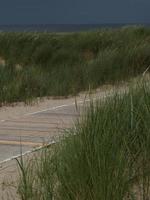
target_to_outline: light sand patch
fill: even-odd
[[[0,65],[5,66],[6,62],[1,56],[0,59]]]
[[[53,97],[47,98],[36,99],[32,104],[28,105],[22,102],[20,103],[16,103],[6,106],[2,106],[0,109],[0,121],[2,122],[9,119],[13,119],[18,118],[28,113],[37,112],[37,111],[49,109],[53,107],[70,104],[74,103],[76,100],[77,102],[79,101],[91,98],[91,99],[96,97],[98,98],[106,95],[110,93],[113,93],[111,92],[117,90],[122,87],[120,86],[114,86],[106,85],[102,87],[101,87],[96,90],[88,91],[80,93],[79,95],[75,97],[71,97],[64,99],[54,99]]]
[[[24,120],[29,120],[31,121],[30,117],[34,118],[36,116],[34,115],[29,115],[29,113],[38,113],[43,111],[41,110],[51,110],[51,114],[56,112],[51,108],[56,108],[56,111],[58,111],[57,108],[59,108],[59,114],[66,112],[66,109],[67,105],[75,105],[76,101],[78,106],[81,102],[84,103],[84,101],[95,98],[100,99],[98,98],[103,98],[113,94],[114,90],[115,91],[121,92],[125,90],[125,86],[114,86],[106,85],[104,86],[99,88],[99,89],[91,91],[90,88],[88,92],[80,93],[78,96],[65,99],[55,99],[49,98],[51,99],[44,98],[40,100],[37,100],[34,104],[30,105],[26,105],[23,103],[18,103],[13,106],[4,106],[0,108],[0,115],[1,125],[5,124],[5,119],[7,123],[10,119],[11,123],[17,119],[21,120],[23,117],[23,123],[27,123]],[[3,199],[1,198],[7,199],[7,195],[9,195],[9,198],[12,199],[14,198],[16,200],[20,198],[17,195],[17,186],[18,172],[17,165],[14,159],[10,161],[5,163],[0,166],[0,199]],[[26,141],[25,140],[24,145],[31,145],[32,147],[33,142],[37,142],[32,140],[30,141]],[[12,141],[11,139],[11,145],[18,145],[18,142],[14,140]],[[69,118],[70,120],[70,115],[69,117],[64,115],[64,119],[65,117],[69,124],[70,123]],[[56,123],[60,117],[57,119],[57,118],[53,116],[52,120],[57,120],[55,121],[51,121]],[[3,140],[2,142],[6,143],[8,142]],[[42,117],[40,114],[40,119],[42,119]],[[49,126],[53,126],[53,123],[52,125]],[[71,109],[70,112],[72,112]],[[43,125],[46,126],[46,124]],[[10,136],[10,134],[7,135]],[[39,124],[41,123],[40,121]],[[35,127],[35,122],[34,125]],[[16,130],[15,133],[16,135]]]

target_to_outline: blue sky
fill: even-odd
[[[0,0],[0,24],[36,24],[51,23],[55,24],[56,23],[61,24],[68,23],[72,24],[73,23],[150,23],[150,0]]]

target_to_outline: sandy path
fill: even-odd
[[[115,91],[122,91],[122,87],[115,87],[105,86],[93,92],[90,96],[85,93],[80,94],[77,98],[73,97],[66,99],[44,99],[37,104],[31,105],[26,105],[26,106],[21,103],[15,106],[11,107],[6,106],[1,108],[0,111],[0,162],[12,156],[16,156],[19,152],[20,148],[20,135],[22,144],[23,152],[33,149],[35,147],[42,145],[42,141],[46,140],[47,141],[51,140],[51,138],[58,135],[62,133],[60,130],[67,128],[73,125],[74,120],[79,116],[75,104],[75,98],[79,107],[82,108],[82,105],[91,98],[93,99],[102,98],[112,94]],[[16,188],[17,180],[16,182],[18,172],[16,162],[13,158],[12,160],[0,164],[0,199],[8,200],[13,199],[18,200]]]

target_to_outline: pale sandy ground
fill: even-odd
[[[17,188],[19,181],[20,173],[18,165],[16,160],[12,160],[2,164],[0,164],[0,200],[20,200],[20,197],[18,193]],[[30,158],[34,156],[32,155],[39,153],[39,151],[35,152],[34,152],[25,156],[24,157],[24,161],[28,162],[29,159],[32,159]],[[20,158],[17,159],[20,160]]]
[[[94,91],[90,92],[85,92],[80,94],[76,97],[72,97],[65,99],[50,99],[44,98],[41,100],[31,105],[24,105],[24,103],[19,103],[15,105],[11,106],[4,106],[0,108],[0,121],[4,121],[4,120],[21,118],[22,116],[27,115],[34,112],[40,111],[59,106],[64,105],[72,104],[76,101],[78,102],[86,100],[95,98],[101,98],[110,94],[112,94],[113,91],[117,90],[117,91],[122,89],[122,87],[121,86],[115,87],[113,87],[109,85],[106,85]],[[0,200],[2,199],[7,200],[11,200],[15,199],[16,200],[20,198],[17,195],[17,191],[16,189],[18,181],[16,181],[18,176],[18,172],[17,165],[15,160],[12,160],[7,162],[0,165]]]
[[[113,93],[115,91],[124,91],[125,87],[124,82],[122,85],[113,87],[115,86],[106,85],[94,91],[89,91],[82,93],[81,93],[76,97],[70,97],[66,99],[52,99],[44,98],[40,100],[35,101],[34,103],[30,105],[26,105],[23,103],[19,103],[12,105],[8,106],[4,106],[0,108],[0,121],[2,122],[6,120],[13,119],[21,118],[22,116],[27,115],[31,113],[40,111],[59,106],[64,105],[72,104],[76,101],[82,101],[86,100],[90,98],[101,98]],[[13,160],[3,163],[0,164],[0,200],[20,200],[20,199],[17,193],[17,187],[19,175],[18,171],[18,167],[16,163],[16,160],[13,159]],[[5,61],[1,58],[0,59],[0,64],[4,65]],[[29,158],[33,155],[31,154],[27,156],[25,156],[27,160]]]
[[[0,64],[1,66],[5,66],[6,62],[5,61],[1,56],[0,59]]]
[[[4,106],[0,108],[0,121],[4,121],[4,120],[21,118],[22,116],[27,115],[31,113],[40,111],[44,110],[58,106],[72,104],[76,101],[78,102],[90,99],[94,99],[106,97],[109,95],[112,95],[113,92],[120,92],[124,91],[126,87],[124,83],[123,85],[115,86],[106,85],[94,91],[90,92],[90,96],[89,94],[89,90],[88,92],[81,93],[76,97],[70,97],[66,99],[55,99],[49,98],[51,99],[43,98],[42,100],[38,101],[31,105],[26,105],[23,103],[19,103],[15,105],[11,106]],[[18,168],[15,160],[13,160],[0,164],[0,200],[11,200],[16,199],[14,200],[19,200],[19,198],[17,194],[17,189],[16,191],[18,180]],[[32,156],[32,153],[31,155],[28,156]]]
[[[26,105],[23,103],[18,103],[14,105],[0,107],[0,121],[2,122],[6,120],[13,119],[19,119],[23,117],[23,116],[27,116],[31,113],[37,112],[40,111],[45,110],[59,106],[66,105],[71,105],[75,103],[77,100],[77,103],[82,101],[83,102],[89,99],[101,99],[110,95],[110,96],[115,92],[119,92],[121,93],[128,89],[128,84],[123,83],[118,86],[104,85],[106,86],[101,87],[98,89],[91,92],[87,91],[88,92],[81,93],[76,97],[71,97],[64,99],[44,98],[41,100],[36,101],[36,102],[31,105]],[[11,200],[16,199],[14,200],[19,200],[19,198],[17,194],[17,187],[19,174],[18,173],[18,167],[16,163],[16,160],[13,159],[13,160],[3,163],[0,164],[0,200]],[[32,153],[24,157],[32,157]]]
[[[31,113],[47,109],[58,106],[63,105],[65,105],[73,103],[77,100],[78,101],[82,100],[86,100],[90,98],[92,99],[93,98],[105,96],[106,91],[108,92],[106,93],[111,93],[117,89],[122,88],[120,84],[120,86],[114,86],[106,85],[96,90],[84,92],[85,93],[80,93],[79,95],[75,97],[63,98],[43,98],[39,100],[37,100],[31,104],[28,105],[23,103],[18,103],[7,106],[0,107],[0,121],[12,118],[18,118],[21,116]]]

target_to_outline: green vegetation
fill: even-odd
[[[150,29],[142,27],[125,27],[118,29],[112,29],[100,30],[92,32],[86,32],[66,34],[36,33],[13,33],[0,32],[0,39],[0,104],[18,101],[29,101],[36,97],[49,96],[65,96],[77,94],[79,92],[88,88],[95,88],[105,83],[112,83],[128,79],[129,78],[143,73],[150,66]]]
[[[68,133],[60,142],[51,148],[44,149],[40,156],[39,154],[28,163],[24,164],[23,162],[20,163],[21,171],[21,176],[19,188],[19,192],[22,200],[108,200],[145,200],[149,199],[150,193],[150,110],[150,91],[149,82],[142,82],[135,86],[130,88],[129,92],[125,92],[124,94],[115,94],[111,97],[106,98],[105,101],[101,100],[91,103],[89,108],[84,116],[79,121],[73,129],[67,131]]]

